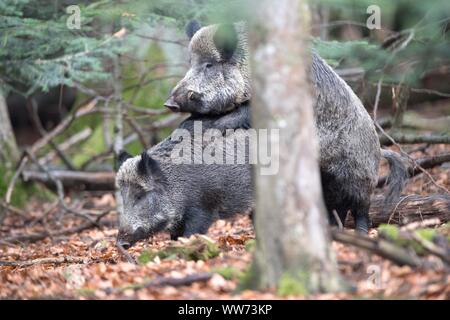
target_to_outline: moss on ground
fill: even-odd
[[[200,236],[190,240],[186,243],[172,245],[167,247],[162,250],[146,250],[142,252],[137,261],[141,264],[145,264],[154,260],[157,256],[161,259],[180,259],[197,261],[200,260],[206,260],[217,257],[220,252],[218,245],[214,242],[210,240],[205,237]]]

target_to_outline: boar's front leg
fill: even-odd
[[[170,239],[176,241],[178,238],[183,236],[184,232],[184,224],[183,226],[179,226],[174,229],[170,231]]]
[[[250,106],[247,104],[240,106],[236,109],[229,113],[222,116],[218,120],[214,121],[213,126],[215,129],[219,129],[222,133],[226,133],[226,129],[234,129],[232,130],[241,129],[247,129],[251,128]]]
[[[186,211],[183,237],[189,237],[194,234],[205,234],[208,230],[213,221],[213,217],[202,209],[194,208],[188,208]]]

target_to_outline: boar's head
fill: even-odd
[[[186,112],[202,114],[222,114],[234,109],[238,105],[250,100],[251,92],[250,78],[248,60],[247,35],[246,27],[243,23],[212,25],[201,28],[198,22],[192,21],[186,26],[186,33],[190,39],[189,50],[190,67],[185,76],[173,89],[168,99],[165,103],[166,107],[176,112]]]
[[[170,226],[173,212],[168,192],[167,182],[158,162],[152,158],[145,151],[139,156],[133,157],[125,152],[119,154],[118,163],[119,168],[116,177],[116,184],[121,194],[123,201],[123,210],[119,214],[119,230],[117,242],[125,248],[128,248],[140,239],[145,239],[165,229]]]

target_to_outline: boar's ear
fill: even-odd
[[[150,157],[146,151],[144,151],[141,155],[141,159],[138,163],[137,168],[139,174],[143,176],[146,176],[153,175],[161,173],[161,169],[160,169],[158,161],[157,161]]]
[[[190,41],[194,35],[201,27],[201,24],[196,20],[192,20],[186,25],[185,30],[186,34]]]
[[[128,159],[133,157],[128,153],[126,151],[122,150],[123,151],[120,151],[118,156],[117,159],[117,167],[118,169],[122,166],[121,165]]]
[[[213,40],[216,47],[220,53],[223,59],[228,60],[232,57],[237,48],[238,42],[238,36],[235,27],[231,24],[221,24],[217,29],[214,35]]]

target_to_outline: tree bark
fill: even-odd
[[[387,212],[383,211],[384,197],[380,196],[371,198],[371,206],[369,215],[372,221],[372,227],[376,227],[382,224],[390,223],[391,224],[405,225],[417,221],[421,221],[432,218],[439,218],[442,223],[446,222],[450,220],[450,196],[443,194],[437,194],[428,196],[412,195],[402,196],[397,202],[390,207],[393,209]],[[346,227],[353,227],[353,222],[352,220],[347,220]]]
[[[250,285],[257,288],[280,287],[288,281],[305,294],[314,292],[339,290],[341,286],[334,256],[330,248],[330,239],[322,196],[318,160],[318,147],[314,132],[313,113],[313,103],[310,95],[306,72],[309,59],[305,48],[309,21],[309,14],[305,1],[298,0],[292,1],[285,0],[275,1],[266,0],[257,5],[257,20],[253,26],[250,38],[253,54],[253,76],[254,94],[252,100],[252,106],[255,128],[260,129],[279,130],[279,151],[277,155],[276,139],[271,139],[270,149],[274,157],[279,159],[279,172],[272,175],[261,175],[262,164],[255,167],[256,195],[256,219],[255,223],[257,244]],[[260,140],[259,149],[263,147]]]
[[[2,162],[10,165],[13,162],[17,161],[19,154],[18,148],[15,139],[12,129],[10,121],[6,101],[0,89],[0,159]]]
[[[10,121],[5,97],[3,95],[1,88],[0,89],[0,171],[1,179],[9,179],[8,177],[13,176],[8,173],[12,171],[14,166],[19,157],[19,153],[15,138]],[[2,224],[3,220],[6,215],[6,210],[4,206],[0,206],[0,224]],[[0,190],[1,195],[6,190]]]

